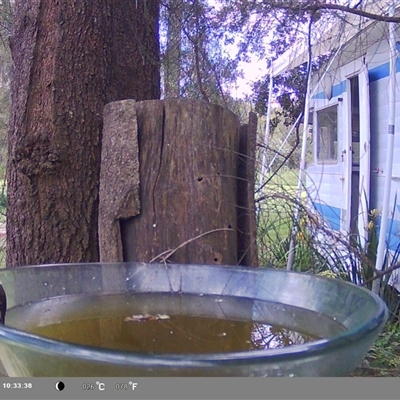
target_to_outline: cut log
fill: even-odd
[[[136,109],[138,125],[141,212],[138,216],[121,221],[121,227],[123,247],[123,257],[125,261],[150,261],[184,263],[224,264],[236,265],[238,261],[237,240],[237,163],[240,133],[240,124],[238,118],[232,113],[217,105],[188,100],[166,100],[137,102]]]

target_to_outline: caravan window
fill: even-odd
[[[337,105],[323,109],[317,112],[317,118],[316,122],[317,132],[317,157],[318,161],[337,161],[337,139],[338,135],[337,118]]]

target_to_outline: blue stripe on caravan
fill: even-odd
[[[312,99],[324,99],[326,98],[326,94],[324,92],[320,92],[318,93],[314,95],[313,95]]]
[[[369,82],[374,82],[384,78],[388,77],[390,72],[390,66],[389,62],[383,64],[371,69],[368,71],[369,77]],[[346,81],[343,81],[338,84],[332,87],[332,97],[336,97],[346,92]],[[323,91],[316,94],[311,98],[315,99],[326,99],[326,95]],[[400,58],[396,58],[396,72],[400,72]]]
[[[389,243],[389,246],[390,250],[395,251],[399,245],[400,241],[399,235],[400,229],[400,221],[396,220],[388,220],[386,239]],[[381,218],[378,218],[376,222],[377,228],[377,233],[379,236],[380,228]]]
[[[346,92],[347,84],[346,86],[346,81],[343,81],[338,84],[333,86],[332,89],[332,97],[336,97]]]
[[[383,78],[389,76],[389,63],[384,63],[386,64],[381,65],[370,70],[369,71],[369,80],[370,82],[374,82]]]
[[[386,63],[381,65],[370,70],[369,71],[369,78],[370,82],[374,82],[389,76],[390,70],[390,66],[389,62]],[[400,72],[400,60],[398,57],[396,60],[396,72]]]
[[[343,81],[338,84],[333,86],[332,89],[332,97],[336,97],[341,95],[346,92],[346,81]],[[325,92],[320,92],[311,97],[314,99],[323,99],[327,98]]]
[[[313,205],[315,208],[322,216],[328,223],[331,229],[338,231],[340,230],[340,209],[335,207],[334,207],[324,204],[313,202]]]

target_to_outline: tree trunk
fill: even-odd
[[[90,0],[59,0],[20,0],[15,3],[14,24],[11,46],[14,63],[7,174],[8,201],[7,220],[7,266],[47,263],[98,261],[98,236],[97,232],[99,179],[103,107],[107,102],[129,98],[140,100],[159,98],[158,1]]]
[[[181,61],[181,48],[182,44],[181,35],[182,28],[183,8],[184,4],[183,0],[170,0],[168,3],[168,19],[167,23],[168,27],[167,32],[167,42],[164,65],[165,74],[164,81],[165,98],[180,98],[180,83]]]
[[[239,146],[240,124],[238,119],[235,115],[219,106],[196,101],[182,100],[166,100],[164,101],[148,101],[136,103],[136,110],[138,129],[141,212],[138,216],[120,221],[124,256],[125,261],[149,261],[185,263],[226,264],[236,265],[238,260],[237,241],[237,213],[236,198],[237,176],[237,162]]]

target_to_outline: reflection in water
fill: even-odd
[[[317,337],[287,329],[283,327],[275,325],[271,325],[263,323],[254,323],[251,338],[254,349],[275,349],[297,344],[301,344],[319,339]]]
[[[289,328],[281,325],[279,321],[287,321],[284,317],[289,315],[275,304],[234,297],[185,295],[171,294],[148,294],[141,294],[74,296],[65,296],[27,305],[10,310],[9,325],[37,334],[65,342],[117,350],[143,352],[156,354],[167,353],[218,353],[281,348],[285,346],[296,345],[311,341],[323,336],[316,331],[306,334],[297,331],[296,327],[329,326],[332,334],[342,329],[335,324],[331,327],[327,321],[321,324],[322,315],[299,310],[290,314],[293,325]],[[275,319],[269,320],[268,315]]]
[[[38,328],[30,329],[33,333],[67,342],[91,346],[95,346],[118,350],[143,352],[156,354],[167,353],[216,353],[278,348],[290,345],[303,343],[308,340],[314,339],[280,327],[262,323],[256,323],[223,319],[183,316],[172,316],[168,319],[151,319],[133,322],[125,321],[122,317],[81,319],[68,322],[63,322]]]

